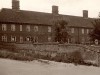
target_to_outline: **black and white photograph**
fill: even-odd
[[[0,0],[0,75],[100,75],[100,0]]]

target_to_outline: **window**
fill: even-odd
[[[75,30],[73,29],[75,28],[71,28],[71,33],[74,33]]]
[[[27,25],[26,27],[26,31],[30,32],[30,25]]]
[[[34,38],[34,43],[37,43],[38,41],[38,37],[36,35]]]
[[[87,29],[87,34],[89,34],[89,29]]]
[[[51,32],[51,28],[52,27],[48,26],[48,32]]]
[[[2,24],[2,30],[5,31],[7,30],[7,25],[6,24]]]
[[[84,29],[82,29],[82,34],[84,34]]]
[[[2,37],[2,41],[7,42],[7,36],[5,35],[3,36]]]
[[[34,26],[34,31],[37,32],[38,30],[38,26]]]
[[[20,43],[24,42],[23,41],[23,37],[21,35],[20,37]]]
[[[11,36],[11,42],[16,42],[16,36]]]
[[[84,45],[85,41],[85,38],[83,36],[82,38],[82,42]]]
[[[20,31],[22,31],[22,25],[20,25]]]
[[[26,37],[26,41],[31,41],[31,37],[29,36],[30,37]]]
[[[15,31],[15,25],[13,23],[11,26],[11,31]]]
[[[49,43],[51,41],[51,37],[49,35],[48,40]]]

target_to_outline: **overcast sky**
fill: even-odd
[[[52,9],[51,7],[52,5],[56,5],[59,6],[59,12],[60,14],[73,15],[78,16],[82,16],[82,11],[84,10],[88,10],[89,12],[89,17],[98,17],[98,13],[100,12],[100,0],[20,0],[20,9],[23,10],[39,11],[43,12],[47,12],[51,13]],[[12,0],[0,0],[0,9],[3,8],[11,8],[12,5],[11,4]]]

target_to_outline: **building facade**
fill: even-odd
[[[19,0],[12,0],[12,9],[3,8],[0,12],[0,41],[2,42],[6,42],[21,43],[25,43],[30,42],[37,43],[52,42],[56,41],[54,39],[55,35],[54,34],[54,30],[53,25],[54,27],[54,21],[58,20],[59,19],[64,20],[68,22],[69,33],[71,36],[68,40],[69,43],[88,43],[89,41],[89,36],[88,34],[93,30],[93,26],[92,23],[93,19],[92,18],[88,18],[88,11],[86,10],[83,11],[83,17],[78,16],[74,16],[68,15],[59,14],[58,7],[59,6],[52,6],[52,13],[37,12],[35,11],[20,10],[19,2],[20,4]]]

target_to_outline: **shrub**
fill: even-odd
[[[80,52],[78,51],[77,51],[70,53],[70,54],[69,58],[68,58],[70,62],[74,63],[75,65],[84,63],[83,57],[82,56]]]

